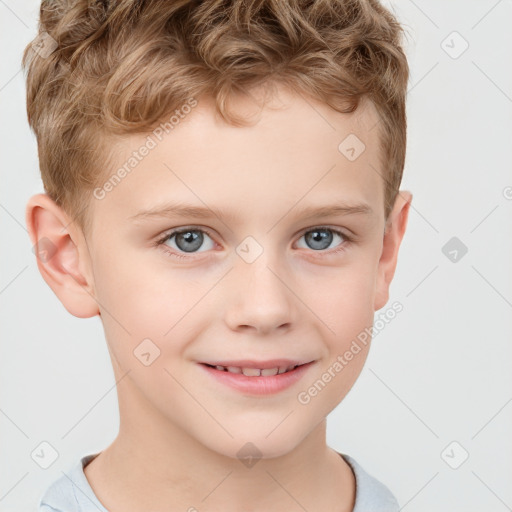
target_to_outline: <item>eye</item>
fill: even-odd
[[[171,255],[179,258],[182,257],[187,257],[180,254],[180,252],[185,253],[191,253],[202,252],[214,248],[214,244],[207,232],[201,229],[193,228],[184,228],[186,229],[175,230],[167,234],[161,239],[157,243],[171,248],[174,251],[169,251],[166,249]],[[205,248],[201,251],[198,250],[203,244],[205,240],[205,236],[211,241],[210,246]]]
[[[214,248],[215,244],[208,232],[203,229],[192,227],[188,227],[171,231],[164,235],[161,239],[156,242],[159,247],[161,244],[169,256],[176,258],[188,258],[187,253],[192,254],[201,252],[205,252]],[[337,237],[341,241],[332,252],[335,253],[345,250],[346,246],[353,240],[352,237],[338,230],[332,228],[320,226],[319,227],[311,228],[301,234],[300,239],[304,238],[306,242],[306,249],[310,249],[316,252],[326,252],[331,255],[331,252],[325,251],[333,242]],[[204,245],[205,240],[210,240],[209,244]]]
[[[345,249],[343,241],[350,242],[351,238],[342,232],[331,228],[318,226],[305,232],[301,236],[306,242],[307,246],[305,247],[316,251],[322,251],[328,248],[336,237],[342,240],[335,252]]]

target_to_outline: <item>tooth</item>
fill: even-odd
[[[279,370],[278,373],[281,374],[286,372],[287,371],[287,367],[283,366],[281,366],[280,368],[279,366]]]
[[[298,365],[292,365],[288,367],[287,368],[286,370],[287,372],[292,370]]]
[[[221,370],[222,371],[226,369],[222,366],[217,365],[216,368],[217,370]]]
[[[259,369],[251,368],[242,368],[242,373],[246,376],[260,376],[260,371]]]
[[[242,369],[238,367],[227,367],[228,372],[235,373],[239,374],[242,373]]]
[[[270,369],[262,369],[261,371],[261,375],[264,376],[272,376],[277,374],[279,369],[280,368],[272,368]]]

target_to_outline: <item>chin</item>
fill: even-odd
[[[233,431],[234,438],[225,439],[229,436],[224,436],[224,438],[209,439],[205,444],[212,450],[221,455],[232,458],[241,460],[262,459],[270,459],[285,456],[296,448],[307,434],[306,431],[302,437],[297,429],[294,436],[284,430],[278,434],[277,430],[267,437],[267,432],[246,432],[236,436]]]

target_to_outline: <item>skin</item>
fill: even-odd
[[[234,127],[214,115],[213,103],[205,98],[103,199],[90,199],[91,231],[84,234],[64,211],[44,194],[34,195],[27,204],[27,224],[33,244],[46,236],[55,246],[55,254],[47,261],[37,260],[41,274],[69,312],[82,319],[100,314],[118,386],[120,430],[114,442],[86,467],[85,473],[100,502],[111,512],[190,510],[209,512],[307,510],[352,511],[355,498],[355,479],[349,466],[326,442],[326,416],[342,401],[358,377],[368,354],[369,343],[307,404],[298,403],[297,394],[308,389],[364,329],[372,326],[375,312],[386,305],[412,198],[411,192],[401,190],[386,224],[384,216],[384,191],[378,145],[377,113],[371,102],[364,102],[353,114],[341,114],[310,98],[306,99],[280,86],[262,110],[257,107],[258,93],[233,99],[236,109],[255,120],[253,127]],[[316,360],[301,380],[283,392],[259,397],[243,394],[213,380],[197,363],[217,359],[268,359],[280,357]],[[177,217],[130,219],[139,212],[173,199],[234,216],[198,219]],[[304,218],[297,211],[302,207],[344,202],[369,204],[373,213]],[[175,238],[156,244],[171,229],[189,227],[206,229],[202,246],[194,252],[181,251]],[[352,242],[327,230],[334,237],[320,249],[303,234],[320,225],[356,236]],[[130,135],[115,145],[118,166],[147,139],[142,135]],[[367,146],[355,161],[349,161],[337,147],[352,132]],[[254,262],[246,263],[235,250],[248,235],[254,238],[264,251]],[[160,356],[146,367],[132,353],[147,337],[160,349]],[[238,450],[250,440],[263,457],[249,469],[237,457]]]

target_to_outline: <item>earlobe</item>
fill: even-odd
[[[41,275],[57,296],[68,312],[79,318],[88,318],[99,314],[99,309],[95,299],[92,278],[86,270],[87,264],[87,251],[79,230],[71,227],[72,223],[71,219],[47,194],[37,194],[30,198],[26,207],[26,224],[36,257],[37,264]]]
[[[412,195],[409,191],[401,190],[397,195],[393,209],[389,216],[383,239],[382,251],[378,266],[374,306],[375,312],[385,306],[389,299],[389,288],[395,272],[397,261],[399,248],[406,230],[410,206],[412,199]]]

